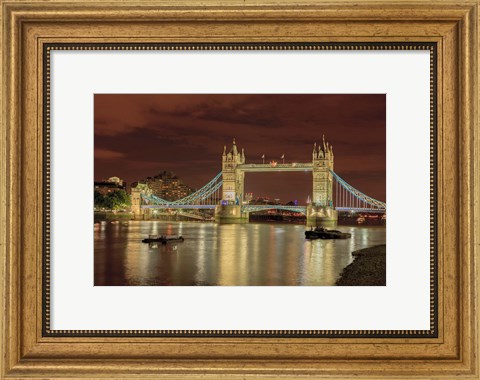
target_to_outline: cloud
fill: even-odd
[[[114,160],[119,159],[125,157],[125,155],[121,152],[119,152],[111,150],[98,148],[94,148],[94,153],[95,159],[104,160]]]

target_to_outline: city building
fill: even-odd
[[[124,181],[118,177],[110,177],[110,178],[100,181],[95,181],[94,184],[94,190],[98,192],[103,195],[105,195],[109,193],[121,190],[126,190],[126,185],[125,181]]]
[[[187,185],[172,172],[163,171],[156,175],[137,182],[132,183],[132,188],[136,187],[139,183],[147,185],[154,195],[163,199],[171,201],[177,200],[187,196],[196,191]]]
[[[265,196],[261,197],[257,197],[255,198],[250,200],[249,204],[256,205],[272,205],[275,203],[271,201],[269,197]],[[253,198],[253,196],[251,197]]]

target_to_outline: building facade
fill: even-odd
[[[102,181],[95,181],[94,184],[94,191],[96,191],[102,195],[106,195],[113,192],[121,190],[126,190],[126,185],[125,181],[124,181],[118,177],[111,177]]]
[[[151,191],[153,195],[169,201],[174,201],[185,197],[196,191],[187,185],[172,172],[163,171],[156,175],[134,183],[132,184],[132,188],[136,187],[139,184],[146,184]]]

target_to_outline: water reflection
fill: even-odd
[[[127,225],[119,224],[104,224],[94,231],[95,261],[95,285],[225,285],[229,286],[264,285],[333,285],[344,267],[352,261],[351,251],[385,242],[385,227],[339,227],[342,231],[351,233],[353,238],[345,240],[304,240],[305,227],[301,225],[275,224],[227,224],[150,221],[152,222],[131,222]],[[154,243],[148,244],[141,243],[141,239],[151,234],[178,234],[184,237],[185,241],[181,243],[158,244]]]

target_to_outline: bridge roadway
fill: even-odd
[[[242,207],[243,210],[249,212],[255,212],[267,210],[282,210],[301,213],[306,214],[306,206],[292,206],[272,205],[246,205]]]
[[[278,163],[272,164],[268,163],[266,164],[240,164],[236,166],[236,170],[243,172],[269,172],[286,171],[290,172],[297,171],[313,171],[313,163]]]

